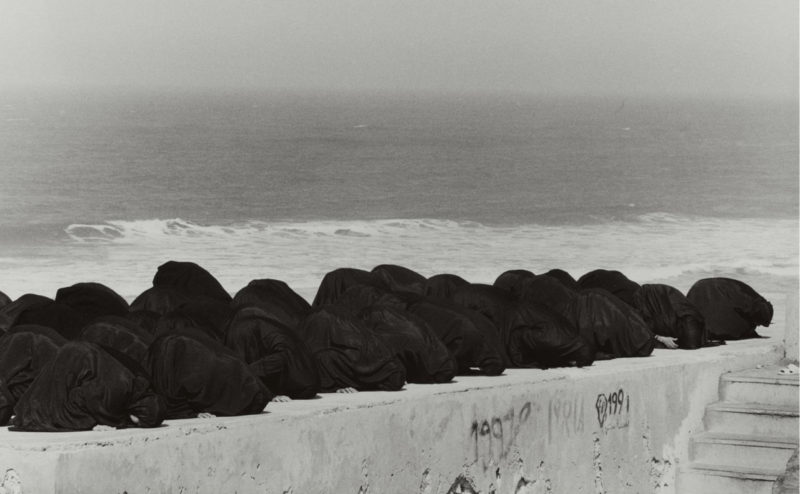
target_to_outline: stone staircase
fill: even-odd
[[[720,377],[720,401],[707,406],[704,419],[705,431],[692,437],[689,454],[690,464],[679,471],[677,482],[676,494],[770,494],[776,478],[784,472],[788,460],[798,445],[798,396],[800,379],[797,374],[780,374],[777,365],[727,374]]]

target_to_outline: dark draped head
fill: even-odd
[[[531,278],[535,276],[531,271],[520,269],[509,270],[498,276],[492,285],[507,292],[514,300],[519,300],[521,295],[521,288],[523,280]]]
[[[386,290],[390,289],[381,277],[374,273],[359,269],[353,268],[338,268],[328,273],[323,277],[312,305],[315,308],[334,303],[348,288],[359,285],[366,285]]]
[[[244,307],[257,307],[289,327],[294,328],[311,311],[311,306],[307,301],[294,291],[283,281],[271,279],[259,279],[249,282],[247,286],[238,291],[234,297],[231,305],[234,311],[238,310]]]
[[[428,296],[444,299],[449,299],[454,292],[459,288],[469,284],[468,281],[454,274],[439,274],[432,276],[426,280],[424,294]]]
[[[380,277],[391,291],[401,291],[414,293],[419,295],[424,294],[426,278],[420,274],[408,268],[401,266],[389,264],[383,264],[377,266],[372,269],[372,273],[374,273]]]
[[[596,269],[585,274],[577,281],[581,289],[588,289],[597,288],[605,290],[623,301],[630,306],[634,307],[633,295],[640,285],[626,277],[622,272],[612,270]]]
[[[129,306],[122,296],[103,284],[91,282],[85,282],[58,289],[56,294],[55,301],[68,306],[83,316],[86,320],[90,321],[98,317],[110,315],[115,316],[123,316],[128,312]]]
[[[576,279],[566,271],[558,268],[554,268],[544,273],[544,275],[552,277],[556,279],[569,289],[575,291],[579,290],[580,288]]]
[[[169,261],[159,267],[153,279],[153,286],[170,288],[190,296],[202,296],[212,298],[227,303],[233,299],[216,278],[203,268],[195,263],[188,262]]]
[[[0,333],[7,331],[16,324],[21,313],[31,308],[47,305],[53,302],[51,298],[35,294],[25,294],[14,301],[0,308]]]

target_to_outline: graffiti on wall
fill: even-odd
[[[565,437],[570,437],[576,434],[584,432],[584,414],[583,397],[579,395],[575,395],[570,397],[552,399],[548,404],[548,442],[551,443]]]
[[[601,429],[606,430],[622,428],[628,427],[630,423],[630,396],[621,388],[608,394],[598,394],[595,405],[598,423]]]
[[[517,410],[512,406],[504,414],[490,417],[480,420],[474,420],[471,425],[470,434],[471,438],[474,442],[474,457],[476,463],[482,458],[484,470],[488,469],[490,465],[506,458],[510,451],[521,428],[529,419],[531,415],[531,402],[527,402]]]
[[[586,420],[591,421],[589,414],[596,415],[600,429],[606,431],[628,427],[630,423],[630,396],[621,388],[611,392],[598,394],[596,399],[587,404],[584,396],[580,394],[568,394],[547,400],[546,408],[527,400],[521,407],[510,406],[504,413],[477,418],[472,421],[469,432],[470,444],[473,450],[475,463],[481,463],[485,471],[507,458],[512,451],[518,436],[524,427],[528,429],[536,427],[536,432],[543,435],[546,427],[548,444],[554,444],[567,438],[582,434],[586,428]],[[533,416],[534,412],[537,416],[535,425]]]

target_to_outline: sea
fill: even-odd
[[[558,267],[577,277],[596,268],[619,270],[638,283],[669,283],[686,292],[695,280],[718,275],[744,280],[759,291],[782,292],[798,288],[798,106],[796,101],[683,97],[557,96],[524,94],[340,92],[94,89],[0,91],[0,290],[13,299],[28,292],[54,297],[58,288],[86,281],[102,282],[130,300],[150,286],[157,267],[168,260],[194,261],[212,273],[232,294],[254,279],[280,279],[311,301],[324,274],[341,266],[368,269],[387,263],[405,266],[426,276],[451,272],[473,282],[490,283],[506,269],[527,269],[537,274]]]

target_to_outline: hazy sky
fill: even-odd
[[[0,87],[38,85],[85,85],[196,87],[258,87],[262,88],[556,92],[577,93],[676,93],[797,98],[798,88],[798,0],[543,0],[509,1],[467,0],[319,0],[0,0]]]

